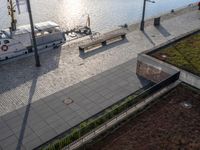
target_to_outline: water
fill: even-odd
[[[59,24],[63,28],[67,29],[68,28],[72,28],[77,25],[81,24],[85,24],[87,14],[89,14],[91,18],[91,26],[93,30],[98,31],[105,31],[116,27],[122,24],[127,23],[129,24],[138,22],[141,19],[142,13],[143,0],[31,0],[32,10],[33,11],[34,23],[39,22],[51,20]],[[183,7],[198,1],[199,0],[155,0],[156,2],[155,4],[147,2],[146,14],[146,18],[149,18],[153,16],[158,16],[165,13],[169,12],[171,9],[175,9]],[[0,0],[0,29],[9,27],[9,22],[10,20],[7,14],[7,0]],[[27,12],[22,14],[17,15],[18,25],[27,24],[29,23],[28,16]]]

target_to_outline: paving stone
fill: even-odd
[[[75,92],[77,93],[69,96],[73,101],[79,102],[84,100],[86,98],[84,96],[77,92]]]
[[[15,133],[14,134],[17,138],[22,137],[26,138],[26,137],[35,133],[33,131],[30,127],[26,126],[22,126],[19,128],[15,128],[11,130]]]
[[[35,133],[35,130],[42,128],[46,126],[48,126],[48,124],[44,121],[42,121],[36,124],[28,124],[28,125]]]
[[[60,117],[56,114],[53,115],[47,118],[45,118],[45,121],[49,124],[50,124],[59,120],[60,120]]]
[[[77,89],[80,93],[84,95],[85,94],[89,93],[93,90],[91,89],[87,86],[83,86],[85,85],[82,86]]]
[[[58,116],[64,120],[67,121],[74,117],[76,114],[75,112],[70,109],[66,110],[63,111],[58,113]]]
[[[57,97],[53,95],[50,95],[42,99],[44,102],[51,102],[56,100],[57,98]]]
[[[38,138],[36,138],[32,140],[31,141],[24,144],[24,147],[28,150],[30,150],[35,148],[43,143],[43,141]]]
[[[13,136],[10,136],[2,140],[0,140],[0,146],[4,149],[6,150],[6,147],[9,145],[17,145],[18,141],[19,140],[15,137],[17,136],[11,135]]]
[[[13,144],[12,145],[8,145],[2,150],[13,150],[18,149],[17,146],[18,145]],[[26,150],[22,144],[20,147],[20,150]]]
[[[35,130],[35,133],[39,136],[40,136],[48,132],[55,132],[54,129],[49,126],[45,126],[47,127],[40,128]]]
[[[53,131],[46,132],[40,135],[39,138],[44,142],[48,141],[57,136],[57,135],[56,131],[52,130]]]
[[[88,113],[93,116],[94,115],[97,113],[99,113],[103,108],[99,106],[97,107],[95,107],[88,109],[87,110]]]
[[[1,119],[7,121],[8,120],[13,119],[13,118],[18,116],[18,115],[17,111],[13,111],[13,112],[8,113],[4,115],[0,118],[3,118]]]
[[[89,87],[89,88],[94,90],[94,89],[99,87],[99,84],[95,81],[92,82],[85,85]]]
[[[42,99],[40,100],[39,100],[31,104],[31,106],[34,110],[35,109],[42,107],[40,108],[45,107],[46,104],[44,100]]]
[[[15,128],[21,126],[23,123],[24,119],[20,117],[17,117],[13,118],[9,120],[5,121],[5,122],[8,126],[8,127],[12,129],[13,128]]]
[[[107,94],[106,94],[102,96],[106,98],[106,100],[108,100],[114,96],[114,92],[112,91]]]
[[[58,127],[54,128],[56,132],[58,135],[61,134],[66,131],[70,129],[72,127],[66,123],[59,125]]]
[[[54,129],[55,129],[61,125],[66,123],[65,122],[65,121],[61,119],[59,119],[55,121],[49,123],[49,126]]]
[[[73,119],[69,120],[68,124],[71,126],[75,126],[82,121],[83,121],[81,117],[79,116],[74,117]]]
[[[79,110],[81,108],[78,104],[74,103],[73,103],[68,106],[74,111]]]
[[[2,128],[6,128],[7,126],[7,125],[0,117],[0,131]]]
[[[55,112],[51,109],[48,107],[46,107],[42,109],[37,111],[37,112],[41,117],[42,118],[46,118],[54,114]]]
[[[109,101],[105,101],[99,105],[103,108],[106,108],[112,105],[114,103],[112,101],[108,100]]]
[[[0,140],[2,140],[9,137],[10,136],[14,135],[13,131],[7,127],[5,128],[1,128],[0,131]]]
[[[33,134],[29,134],[29,135],[23,138],[22,143],[23,144],[29,143],[29,142],[33,141],[38,138],[39,139],[40,139],[39,136],[37,136],[34,132]]]

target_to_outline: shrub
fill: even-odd
[[[70,137],[68,136],[65,137],[60,140],[60,148],[62,148],[66,146],[71,143]]]
[[[88,123],[85,122],[81,123],[79,127],[80,127],[79,131],[80,129],[80,136],[82,136],[87,133],[87,124]]]
[[[75,127],[75,129],[73,129],[70,135],[70,140],[73,141],[77,140],[80,136],[79,129],[78,131]]]
[[[104,118],[102,117],[98,117],[100,118],[96,119],[96,125],[98,126],[104,123]]]
[[[96,122],[97,121],[93,120],[89,122],[88,127],[88,131],[90,131],[96,127]]]

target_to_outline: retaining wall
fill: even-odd
[[[143,77],[156,83],[160,82],[161,81],[178,72],[178,71],[172,68],[171,68],[165,63],[160,62],[153,58],[147,55],[143,54],[139,54],[137,58],[137,74]]]

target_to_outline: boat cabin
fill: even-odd
[[[0,32],[0,60],[5,59],[7,59],[18,55],[25,54],[29,52],[32,52],[32,37],[30,25],[22,25],[24,26],[19,26],[16,31],[10,31],[9,29],[5,29]],[[34,29],[37,45],[39,50],[40,50],[51,47],[55,47],[64,43],[66,40],[64,32],[62,32],[58,24],[54,23],[55,22],[47,21],[49,22],[44,22],[35,24]]]

